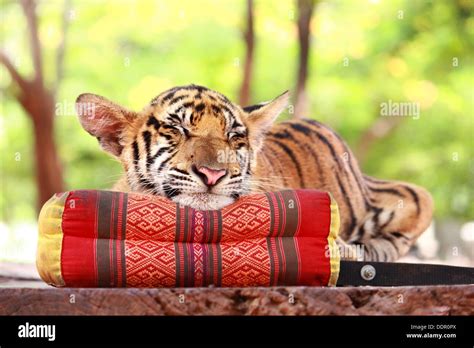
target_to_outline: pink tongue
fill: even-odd
[[[201,167],[200,169],[199,167],[199,172],[203,173],[206,176],[208,185],[214,185],[217,181],[220,178],[224,175],[226,171],[222,169],[223,170],[215,170],[205,167]]]

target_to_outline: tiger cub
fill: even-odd
[[[295,120],[274,124],[275,119],[287,106],[289,96],[287,92],[268,102],[243,108],[233,103],[223,95],[202,86],[188,85],[167,90],[156,97],[140,112],[130,111],[102,97],[92,94],[82,94],[77,98],[76,107],[80,121],[85,130],[97,138],[103,149],[119,159],[126,174],[113,186],[115,190],[140,192],[167,197],[178,203],[200,209],[218,209],[251,192],[277,190],[287,188],[313,188],[331,192],[339,204],[341,220],[340,245],[351,249],[363,247],[363,260],[382,261],[394,261],[407,252],[431,221],[433,204],[430,194],[423,188],[403,182],[379,180],[362,174],[355,158],[343,140],[330,128],[314,120]],[[350,254],[342,257],[355,258],[355,254]]]

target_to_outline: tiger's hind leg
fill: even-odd
[[[389,262],[394,261],[406,254],[422,233],[427,229],[431,222],[433,206],[431,195],[423,188],[407,183],[377,180],[369,177],[364,177],[370,196],[372,206],[365,217],[347,240],[348,244],[355,245],[363,247],[362,260],[367,261],[384,261]]]

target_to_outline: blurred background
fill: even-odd
[[[260,0],[141,1],[125,0],[109,1],[1,0],[0,51],[0,143],[1,165],[0,214],[0,261],[32,263],[35,258],[38,207],[55,192],[72,189],[108,189],[120,175],[120,165],[100,150],[96,140],[81,128],[73,110],[76,97],[83,92],[101,94],[131,109],[139,110],[161,91],[177,85],[196,83],[220,91],[234,101],[246,105],[271,99],[289,88],[292,92],[293,102],[280,119],[305,116],[326,123],[338,131],[353,149],[365,173],[376,177],[409,181],[425,187],[433,194],[436,206],[434,224],[407,258],[425,262],[440,262],[458,265],[474,265],[474,63],[474,0],[336,0],[332,1],[286,0],[282,1]],[[402,117],[393,105],[414,107]],[[392,114],[382,111],[389,105]]]

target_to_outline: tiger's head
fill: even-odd
[[[120,160],[126,173],[126,178],[130,191],[165,196],[178,203],[198,209],[219,209],[231,203],[240,196],[249,193],[252,188],[252,173],[255,168],[258,154],[263,144],[265,134],[276,118],[289,102],[287,92],[269,102],[243,108],[233,103],[223,95],[201,86],[190,85],[170,89],[158,95],[140,112],[132,112],[102,97],[92,94],[81,94],[76,100],[76,109],[81,124],[86,131],[97,138],[102,148]]]

